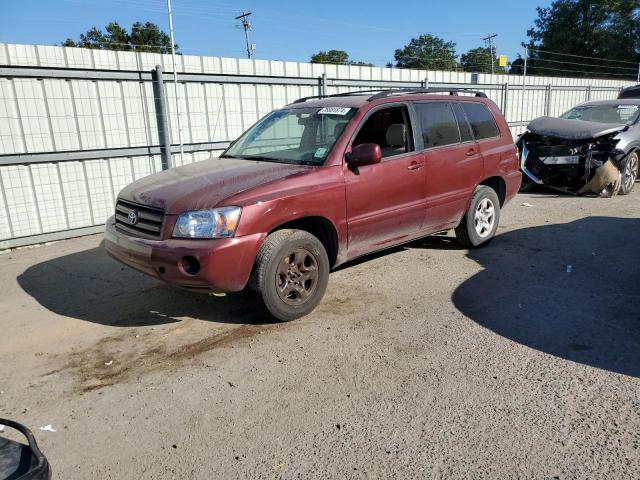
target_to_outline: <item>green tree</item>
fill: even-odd
[[[460,56],[460,64],[464,71],[468,72],[487,73],[492,73],[492,63],[491,52],[489,48],[479,47],[470,50]],[[499,66],[499,59],[495,58],[493,60],[493,71],[496,73],[504,73],[504,68]]]
[[[342,50],[330,50],[328,51],[321,51],[311,56],[311,63],[323,63],[328,64],[349,65],[372,66],[374,65],[366,62],[358,61],[354,61],[350,60],[347,52]]]
[[[170,36],[158,28],[158,26],[150,22],[143,23],[139,22],[134,23],[130,33],[116,22],[111,22],[105,27],[104,31],[100,30],[95,27],[80,35],[77,41],[69,38],[61,44],[64,46],[106,50],[130,50],[159,53],[169,53],[171,50],[171,43]],[[175,45],[177,52],[180,46]]]
[[[396,49],[394,55],[396,62],[396,66],[402,68],[412,68],[434,70],[455,70],[457,67],[455,46],[454,42],[446,41],[439,37],[428,34],[423,34],[418,37],[410,40],[409,44],[401,49]]]
[[[640,2],[636,0],[555,0],[548,8],[537,8],[538,16],[534,22],[534,26],[526,32],[529,38],[531,72],[546,75],[572,75],[576,76],[607,75],[617,75],[619,79],[624,73],[634,78],[633,65],[611,61],[618,60],[633,62],[640,61]],[[571,58],[556,53],[594,57],[602,60]]]
[[[330,50],[328,51],[321,51],[311,56],[311,63],[315,63],[336,64],[343,65],[347,63],[349,56],[347,52],[342,50]]]
[[[171,51],[171,40],[169,35],[159,29],[155,24],[148,22],[143,24],[140,22],[135,22],[132,27],[130,37],[132,43],[140,46],[135,48],[140,51],[151,51],[155,52],[160,51],[164,53],[167,53]],[[176,44],[176,49],[178,48]]]

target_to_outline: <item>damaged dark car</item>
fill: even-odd
[[[602,196],[623,195],[631,192],[637,179],[640,155],[640,99],[620,99],[608,101],[593,101],[578,105],[558,118],[542,117],[533,120],[518,141],[523,182],[523,189],[528,189],[537,184],[556,190],[574,194],[594,194]]]

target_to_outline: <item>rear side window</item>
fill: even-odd
[[[414,104],[420,124],[423,139],[424,149],[448,145],[455,144],[460,142],[460,134],[457,122],[450,104],[443,102],[435,102],[431,103],[416,103]]]
[[[476,140],[480,140],[488,138],[499,137],[499,131],[494,118],[485,105],[478,103],[461,103],[462,107],[469,121]]]
[[[459,128],[462,142],[465,142],[473,140],[473,137],[470,128],[469,124],[460,104],[456,103],[453,106],[456,119],[458,123]]]

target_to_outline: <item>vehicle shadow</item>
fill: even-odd
[[[45,308],[59,315],[110,326],[129,327],[156,325],[177,322],[184,318],[193,318],[224,323],[241,324],[268,324],[274,321],[258,313],[253,296],[245,292],[230,294],[225,297],[215,297],[183,290],[165,284],[121,264],[109,257],[102,246],[53,259],[30,267],[21,274],[17,280],[21,288]],[[457,248],[450,238],[434,236],[418,240],[404,246],[389,249],[363,257],[340,267],[347,268],[408,248]]]
[[[415,240],[405,244],[391,247],[372,253],[357,258],[349,261],[337,267],[334,271],[338,271],[354,267],[372,260],[403,251],[413,249],[446,250],[461,250],[465,248],[458,244],[454,237],[448,236],[445,231],[441,234],[435,234]]]
[[[21,288],[47,309],[60,315],[75,318],[105,325],[125,327],[156,325],[176,322],[187,317],[232,324],[262,324],[271,322],[256,313],[251,296],[243,293],[230,295],[226,297],[213,297],[172,287],[120,264],[108,256],[102,246],[53,259],[30,267],[21,274],[17,280]]]
[[[532,348],[567,360],[618,373],[640,377],[640,251],[640,218],[588,217],[571,223],[528,228],[504,233],[496,238],[490,247],[470,251],[467,256],[483,266],[484,270],[462,283],[453,294],[452,299],[456,307],[468,317],[501,336]]]

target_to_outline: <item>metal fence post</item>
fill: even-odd
[[[502,110],[503,114],[507,120],[509,100],[509,83],[507,82],[502,85],[503,93]]]
[[[319,79],[319,94],[322,98],[323,97],[327,96],[327,77],[326,73],[323,73]]]
[[[592,86],[590,85],[588,85],[586,89],[586,101],[590,101],[591,100],[591,96]]]
[[[167,107],[166,92],[163,83],[163,68],[159,64],[152,73],[153,77],[153,86],[155,109],[158,132],[161,154],[162,170],[166,170],[172,167],[171,140],[167,121],[168,115]]]
[[[553,85],[549,84],[546,86],[546,90],[545,97],[546,95],[545,108],[545,116],[549,116],[551,111],[551,102],[552,90],[552,86]]]

